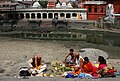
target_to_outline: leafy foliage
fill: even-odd
[[[47,8],[48,1],[39,1],[40,5],[44,8]]]

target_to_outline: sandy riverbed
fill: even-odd
[[[90,48],[88,47],[97,48],[103,50],[108,53],[109,57],[112,59],[120,59],[120,55],[119,57],[120,51],[120,47],[107,46],[101,45],[97,45],[84,42],[76,41],[78,42],[68,41],[53,41],[37,40],[20,39],[10,38],[0,38],[0,73],[1,71],[0,76],[16,76],[18,73],[20,67],[23,66],[27,66],[27,61],[36,53],[42,56],[43,60],[46,62],[50,62],[56,60],[64,60],[64,59],[66,55],[69,51],[70,47],[71,48],[75,49],[76,52],[78,52],[80,48]]]

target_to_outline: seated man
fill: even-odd
[[[42,73],[47,67],[47,65],[45,63],[43,66],[42,62],[42,58],[37,56],[36,54],[33,58],[28,61],[28,63],[30,66],[30,70],[32,74],[32,75],[36,75]]]
[[[70,53],[66,56],[64,63],[65,61],[66,66],[69,66],[70,67],[75,65],[75,54],[73,52],[75,51],[72,49],[70,49]],[[70,58],[69,59],[69,57],[70,57]]]
[[[84,59],[82,57],[80,54],[81,53],[77,53],[76,55],[75,53],[75,66],[81,68],[83,64]]]

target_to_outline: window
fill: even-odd
[[[30,18],[30,17],[29,13],[26,13],[26,18]]]
[[[23,19],[24,18],[24,14],[22,13],[20,13],[20,18]]]
[[[60,17],[64,17],[66,15],[64,13],[60,13]]]
[[[2,7],[6,7],[6,5],[2,5]]]
[[[27,6],[26,4],[26,8],[29,8],[28,4]]]
[[[99,12],[97,11],[97,7],[94,8],[94,13],[95,13]]]
[[[120,6],[119,9],[118,13],[120,13]]]
[[[6,7],[9,7],[9,5],[6,5]]]
[[[55,13],[54,16],[55,19],[58,19],[58,13]]]
[[[66,18],[71,18],[71,14],[69,13],[67,13],[66,16]]]
[[[31,18],[35,18],[35,13],[32,13],[31,16]]]
[[[104,8],[101,8],[100,11],[102,13],[104,13]]]
[[[72,14],[73,17],[77,17],[77,14],[75,13]]]
[[[51,18],[49,19],[53,18],[53,14],[51,13],[49,13],[48,16],[48,18]]]
[[[2,7],[9,7],[9,5],[2,5]]]
[[[37,18],[41,18],[41,14],[39,13],[37,13]]]
[[[88,11],[90,14],[92,12],[92,8],[93,7],[89,6]]]
[[[47,18],[47,13],[43,13],[43,17],[44,19]]]

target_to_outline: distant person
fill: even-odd
[[[98,59],[99,65],[98,69],[101,69],[107,66],[107,64],[105,58],[103,56],[99,56]]]
[[[107,71],[107,64],[105,58],[103,56],[99,56],[98,59],[99,64],[97,73],[101,75],[102,77]]]
[[[33,58],[28,61],[28,63],[30,66],[30,70],[32,75],[36,75],[39,74],[44,71],[47,67],[47,65],[45,63],[43,66],[42,61],[42,57],[38,57],[40,56],[35,55]]]
[[[65,57],[65,61],[64,61],[67,67],[68,66],[74,66],[75,64],[75,54],[73,49],[68,50],[71,52]]]
[[[117,76],[113,73],[117,70],[113,69],[115,68],[113,67],[109,64],[106,63],[106,61],[103,56],[99,56],[98,59],[99,65],[97,73],[101,75],[101,77],[115,77]]]
[[[82,67],[82,71],[83,73],[87,73],[93,75],[96,71],[96,70],[92,64],[89,60],[89,58],[88,57],[84,57],[84,61]]]
[[[80,54],[81,53],[77,53],[76,55],[75,53],[75,59],[76,67],[77,67],[81,68],[83,64],[84,59],[82,57]]]

